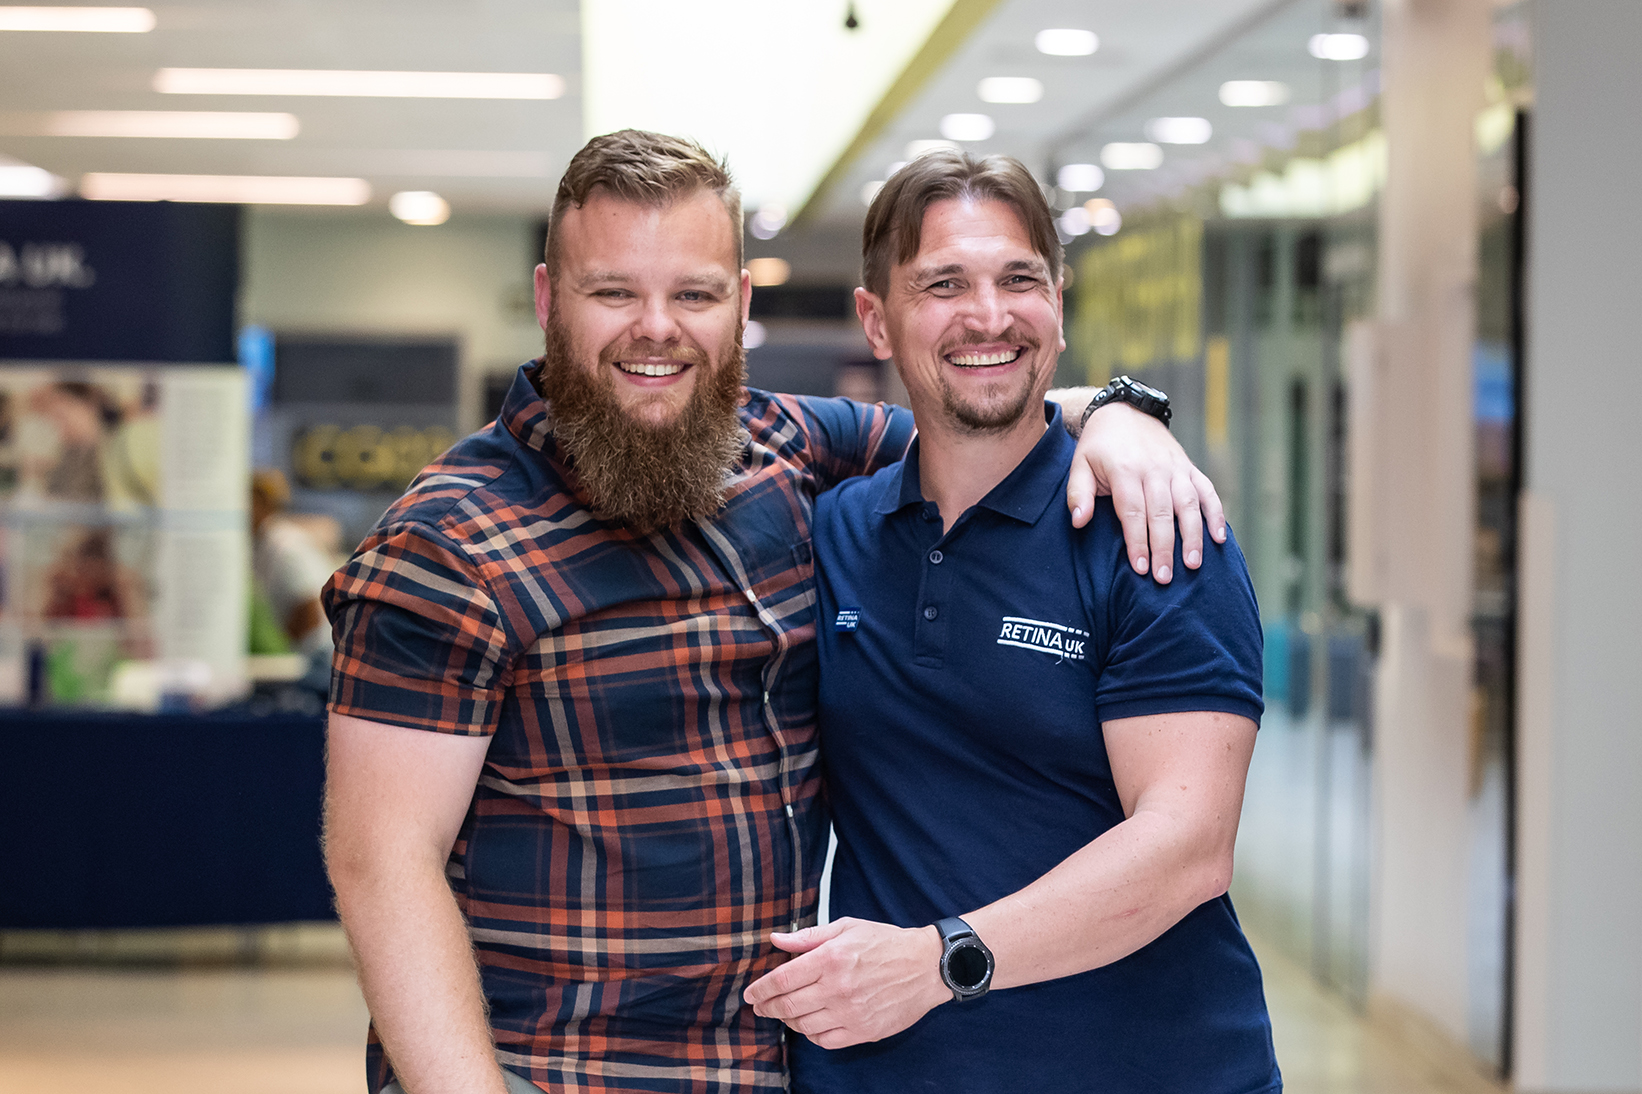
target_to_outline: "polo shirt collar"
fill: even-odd
[[[1035,524],[1053,500],[1063,492],[1063,484],[1076,444],[1064,428],[1061,407],[1056,403],[1045,400],[1046,431],[1025,458],[979,502],[981,506],[1025,524]],[[916,436],[906,456],[880,481],[875,512],[885,516],[910,506],[924,504],[919,469],[921,441]]]

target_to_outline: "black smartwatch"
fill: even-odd
[[[994,956],[964,920],[958,917],[948,917],[934,924],[942,942],[943,950],[940,961],[940,974],[947,987],[951,989],[956,1003],[980,998],[989,991],[994,971]]]
[[[1146,413],[1155,417],[1167,427],[1172,416],[1169,398],[1166,393],[1135,380],[1125,374],[1112,380],[1107,386],[1096,392],[1084,411],[1080,424],[1080,430],[1085,427],[1091,414],[1102,406],[1114,401],[1127,403]]]

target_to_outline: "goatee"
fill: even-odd
[[[594,373],[577,360],[569,332],[555,311],[548,324],[546,351],[536,375],[537,387],[547,405],[556,442],[572,470],[580,491],[598,516],[647,534],[717,513],[723,502],[727,475],[742,456],[747,437],[737,414],[745,380],[744,355],[739,335],[717,363],[693,348],[630,342],[603,350]],[[674,420],[658,425],[633,419],[614,392],[613,362],[624,354],[678,359],[698,371],[689,400]]]

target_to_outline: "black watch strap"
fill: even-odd
[[[1126,403],[1158,419],[1167,427],[1172,417],[1172,410],[1167,394],[1133,379],[1125,374],[1115,378],[1093,396],[1083,412],[1080,424],[1080,434],[1095,410],[1114,401]]]
[[[990,988],[994,969],[994,959],[991,952],[964,920],[958,917],[949,917],[938,921],[934,925],[942,942],[942,953],[940,961],[940,975],[958,1003],[968,1001],[984,996]]]

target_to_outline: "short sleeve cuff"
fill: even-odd
[[[1151,697],[1128,699],[1116,702],[1104,701],[1099,704],[1098,713],[1100,722],[1125,718],[1174,713],[1207,712],[1224,713],[1248,718],[1259,726],[1263,712],[1263,704],[1240,697],[1217,695],[1174,695],[1163,697]]]

